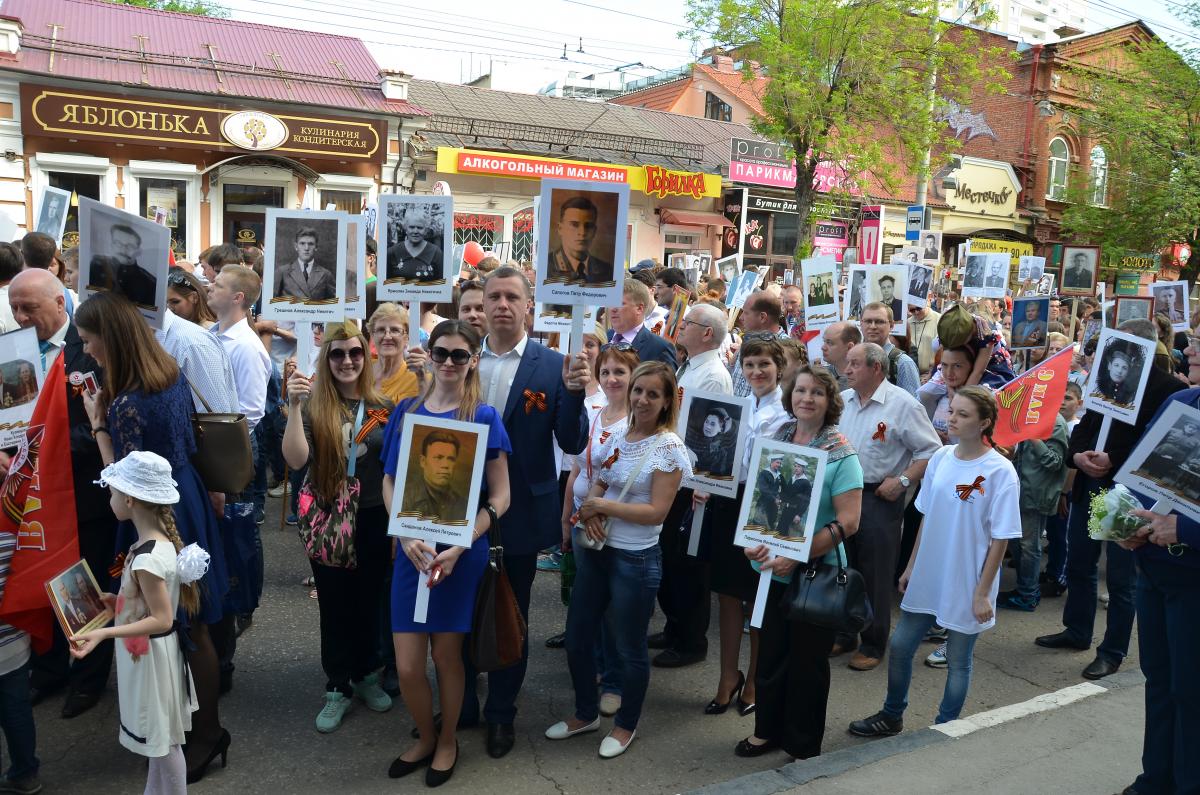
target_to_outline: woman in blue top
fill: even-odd
[[[756,674],[757,704],[754,734],[736,744],[735,755],[753,758],[778,748],[799,759],[820,755],[825,723],[830,681],[829,654],[835,641],[835,631],[787,619],[781,601],[788,580],[808,567],[781,556],[768,561],[768,547],[761,545],[746,550],[745,555],[774,573],[759,635],[758,665]],[[856,452],[837,427],[844,406],[835,377],[824,367],[801,365],[784,384],[784,405],[794,419],[782,426],[773,439],[826,451],[828,458],[817,506],[816,527],[809,554],[813,566],[824,559],[832,564],[846,552],[834,548],[839,545],[836,528],[846,537],[856,534],[860,517],[863,476]]]
[[[201,779],[208,764],[229,747],[230,735],[220,724],[217,706],[219,691],[218,661],[208,628],[224,621],[222,605],[229,584],[224,552],[215,513],[204,485],[190,461],[197,448],[192,428],[193,401],[190,388],[174,360],[164,351],[134,305],[117,293],[97,293],[79,305],[74,319],[85,349],[104,370],[103,388],[93,395],[83,392],[83,399],[101,455],[106,466],[136,450],[157,453],[169,462],[181,497],[174,507],[176,526],[184,545],[196,543],[211,555],[208,572],[199,580],[200,608],[192,617],[179,614],[196,649],[189,654],[199,708],[194,714],[186,752],[189,783]],[[118,525],[118,549],[130,547],[137,534],[130,521]]]
[[[510,504],[507,457],[512,447],[497,410],[481,402],[478,369],[480,339],[473,327],[463,321],[449,320],[439,323],[430,334],[428,359],[432,361],[432,378],[423,396],[402,400],[392,413],[383,437],[383,489],[385,502],[395,510],[399,505],[393,498],[404,415],[410,414],[477,423],[488,426],[487,453],[481,502],[474,519],[474,542],[470,548],[429,544],[419,539],[400,538],[394,564],[391,605],[397,671],[401,693],[419,731],[417,742],[393,761],[388,776],[399,779],[429,764],[425,783],[436,787],[450,779],[457,761],[456,728],[464,697],[465,675],[462,657],[463,637],[470,630],[476,591],[488,559],[488,532]],[[442,575],[433,581],[425,624],[412,621],[418,587],[426,587],[429,572],[438,565]],[[438,680],[442,720],[440,730],[435,729],[431,688],[426,675],[426,660],[430,645]],[[416,347],[409,352],[409,366],[424,370],[426,355]]]

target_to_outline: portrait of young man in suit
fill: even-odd
[[[316,226],[301,226],[294,235],[292,245],[294,256],[283,254],[284,245],[276,244],[276,255],[274,297],[288,296],[306,301],[318,301],[336,298],[336,276],[332,269],[317,261],[320,239],[320,235]],[[336,229],[336,222],[323,222],[328,225]],[[281,224],[294,219],[279,219]]]
[[[612,344],[629,344],[637,353],[641,361],[661,360],[673,368],[677,367],[676,353],[674,345],[644,327],[646,308],[651,302],[649,289],[636,279],[626,279],[623,286],[622,305],[608,308],[609,323],[612,328],[609,339]]]
[[[985,280],[984,286],[987,288],[1002,289],[1006,288],[1007,279],[1007,275],[1004,271],[1005,264],[998,258],[992,260],[989,264],[989,270]]]
[[[1095,265],[1090,252],[1082,250],[1075,250],[1068,255],[1066,268],[1064,268],[1061,287],[1066,290],[1081,291],[1091,291],[1095,281]]]

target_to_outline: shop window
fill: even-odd
[[[491,250],[503,236],[504,218],[498,215],[467,213],[454,213],[454,243],[459,246],[473,241],[478,243],[486,250]]]
[[[171,243],[177,259],[185,258],[187,249],[187,183],[179,180],[148,178],[139,178],[139,205],[145,218],[156,221],[168,227],[171,231]]]
[[[774,213],[773,222],[771,233],[771,253],[778,256],[790,256],[795,252],[800,232],[799,216],[785,213]]]
[[[709,119],[728,122],[732,121],[732,111],[731,106],[722,100],[716,95],[711,92],[706,92],[705,107],[705,117]]]
[[[518,210],[512,217],[513,229],[513,237],[511,251],[511,260],[518,262],[532,262],[535,236],[536,234],[533,207]]]
[[[363,212],[364,202],[364,194],[359,191],[333,190],[320,190],[320,209],[323,210],[331,204],[335,205],[334,210],[357,215]]]
[[[1049,149],[1047,192],[1047,198],[1061,201],[1066,199],[1067,179],[1069,164],[1069,151],[1066,141],[1060,136],[1051,141]]]
[[[229,205],[256,207],[271,207],[282,208],[284,200],[284,187],[278,186],[231,184],[223,185],[224,193],[224,199],[227,209]]]
[[[1106,206],[1108,167],[1106,151],[1100,146],[1095,146],[1090,153],[1090,203],[1096,206]]]
[[[62,241],[62,249],[75,248],[79,243],[78,220],[78,198],[81,196],[100,201],[101,175],[81,174],[65,172],[48,172],[48,186],[67,191],[72,194],[68,210],[67,220]]]
[[[701,248],[701,237],[698,233],[668,232],[664,235],[664,248],[661,262],[665,265],[670,263],[672,254],[689,253]],[[627,247],[627,258],[629,253],[632,246]]]

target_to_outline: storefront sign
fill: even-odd
[[[1155,254],[1135,254],[1117,258],[1108,265],[1122,271],[1158,271],[1160,267],[1160,257]]]
[[[782,197],[766,197],[750,194],[747,208],[751,211],[760,211],[777,212],[791,214],[798,214],[798,203],[793,199]]]
[[[1014,216],[1017,208],[1017,195],[1022,189],[1011,165],[1005,162],[967,156],[962,158],[962,166],[952,173],[957,185],[956,190],[947,190],[947,202],[953,209],[963,212],[1005,216]]]
[[[787,155],[788,149],[781,144],[737,138],[732,138],[728,177],[732,182],[745,184],[794,189],[796,184],[796,173],[795,160]],[[854,195],[858,195],[858,190],[848,183],[844,169],[832,163],[821,162],[817,167],[813,180],[813,186],[818,192],[827,193],[836,190],[845,190]]]
[[[1141,283],[1141,273],[1136,271],[1131,272],[1119,272],[1116,279],[1115,292],[1117,296],[1135,296],[1139,294]]]
[[[833,255],[838,262],[842,262],[844,250],[849,244],[848,224],[842,221],[826,220],[820,220],[815,223],[813,242],[815,255]]]
[[[1007,241],[983,238],[973,238],[969,239],[970,247],[970,252],[974,254],[979,253],[1004,252],[1009,253],[1012,267],[1018,267],[1020,256],[1033,256],[1033,245],[1029,243],[1013,241]]]
[[[270,114],[263,111],[170,102],[152,98],[137,98],[21,84],[22,128],[25,135],[150,145],[225,151],[272,151],[312,158],[384,162],[386,127],[382,120],[356,120],[303,115]]]
[[[437,168],[438,173],[463,174],[476,174],[525,179],[551,178],[581,180],[618,184],[629,184],[631,189],[660,198],[671,196],[685,196],[696,199],[717,197],[721,195],[721,179],[719,175],[696,172],[673,171],[657,166],[627,166],[444,147],[438,147]]]

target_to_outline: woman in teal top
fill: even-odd
[[[781,601],[787,582],[807,565],[780,556],[768,561],[766,545],[745,550],[748,557],[774,573],[759,634],[758,668],[756,672],[757,706],[754,734],[736,744],[735,754],[751,758],[779,748],[796,758],[808,758],[820,755],[825,723],[830,680],[829,654],[834,643],[835,631],[787,620]],[[840,550],[832,524],[839,523],[846,538],[857,532],[860,517],[863,476],[856,452],[837,427],[844,405],[834,376],[824,367],[801,365],[783,386],[784,406],[794,419],[782,426],[773,439],[823,450],[829,455],[817,504],[816,527],[810,553],[814,566],[818,560],[835,563]]]

